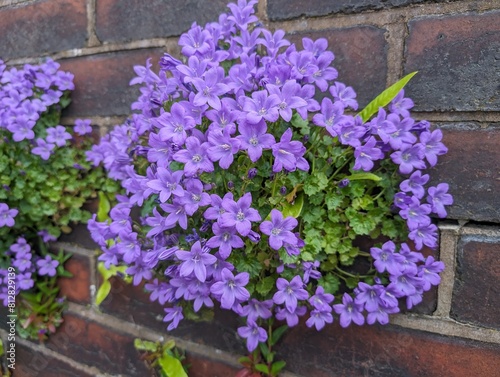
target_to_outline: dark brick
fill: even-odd
[[[73,254],[71,258],[65,263],[65,269],[73,275],[71,278],[60,278],[58,283],[61,290],[60,295],[65,296],[70,301],[85,304],[90,304],[90,292],[89,288],[91,284],[90,273],[90,256],[86,256],[75,254]]]
[[[119,42],[159,37],[175,36],[187,30],[195,20],[201,26],[208,22],[218,21],[218,15],[226,11],[227,0],[198,1],[194,0],[179,1],[173,0],[99,0],[96,6],[96,30],[98,38],[102,41],[108,41]]]
[[[113,53],[109,53],[64,60],[60,61],[62,69],[74,73],[75,90],[72,94],[72,103],[64,112],[64,116],[104,116],[127,115],[131,113],[130,106],[140,95],[138,86],[130,87],[129,82],[136,75],[133,69],[133,65],[145,65],[147,59],[152,57],[152,62],[156,63],[162,54],[161,49],[144,49]]]
[[[33,57],[65,50],[84,47],[87,37],[87,27],[86,2],[77,0],[54,0],[50,1],[36,1],[16,8],[4,8],[0,10],[0,48],[2,60],[29,56]]]
[[[500,346],[458,338],[454,338],[392,326],[367,326],[359,327],[354,325],[344,330],[336,324],[317,332],[302,325],[294,328],[279,343],[277,358],[287,361],[287,370],[305,376],[323,377],[346,376],[411,377],[438,377],[491,376],[496,375],[500,367]]]
[[[454,198],[454,204],[448,209],[448,217],[452,219],[467,219],[479,221],[500,222],[500,186],[498,161],[500,161],[500,151],[498,147],[500,140],[500,129],[497,124],[483,128],[473,124],[464,124],[460,125],[438,125],[443,131],[443,142],[448,148],[448,153],[440,158],[437,166],[429,171],[432,178],[432,185],[441,182],[447,182],[450,187],[450,192]]]
[[[86,224],[77,224],[75,225],[71,225],[72,229],[70,233],[66,234],[62,234],[58,240],[58,241],[71,244],[74,244],[87,249],[91,250],[100,249],[100,248],[93,240],[90,235],[90,233],[87,228]],[[95,210],[91,212],[96,212]],[[88,208],[85,209],[89,210]]]
[[[167,324],[161,321],[165,315],[163,306],[156,302],[151,302],[148,295],[144,290],[142,286],[135,287],[127,284],[120,279],[116,278],[111,279],[112,288],[110,293],[100,307],[103,312],[129,322],[139,324],[160,332],[166,332]],[[241,325],[237,317],[225,310],[216,310],[215,312],[214,319],[210,322],[202,322],[190,321],[186,319],[180,322],[179,327],[171,332],[171,335],[198,343],[212,346],[226,351],[233,352],[245,353],[244,345],[238,337],[235,330]]]
[[[76,369],[60,360],[44,354],[39,353],[23,345],[17,344],[16,347],[16,369],[14,370],[13,377],[84,377],[91,377],[95,375],[88,373]]]
[[[138,351],[134,347],[134,338],[107,328],[102,325],[69,313],[64,314],[64,321],[62,325],[55,334],[50,337],[47,343],[47,347],[74,360],[90,366],[94,366],[103,371],[108,373],[134,377],[139,376],[148,376],[149,372],[147,366],[140,360]]]
[[[333,66],[338,70],[339,75],[337,80],[353,87],[357,94],[357,98],[361,109],[385,89],[387,72],[387,44],[384,35],[387,30],[371,26],[361,26],[357,27],[308,32],[286,35],[289,40],[296,43],[297,47],[302,48],[302,38],[307,37],[313,39],[324,38],[328,40],[329,48],[335,55]]]
[[[419,71],[408,87],[407,94],[412,97],[416,105],[415,109],[425,111],[498,111],[500,107],[500,87],[497,80],[500,67],[500,37],[500,11],[488,12],[490,13],[425,17],[413,20],[409,24],[409,37],[406,44],[405,61],[405,72]]]
[[[191,353],[187,353],[186,362],[190,366],[188,371],[190,377],[223,377],[234,376],[240,370],[234,367],[223,363],[219,361],[210,359],[196,354]]]
[[[500,238],[481,241],[477,241],[464,238],[459,242],[458,251],[458,271],[455,282],[452,303],[452,317],[458,321],[471,323],[500,329],[500,318],[498,310],[500,307],[500,264],[498,263],[500,256]]]
[[[300,17],[301,16],[319,16],[338,13],[357,13],[372,10],[378,10],[401,7],[413,4],[434,3],[444,2],[449,0],[386,0],[382,1],[378,0],[337,0],[333,1],[327,0],[311,0],[307,1],[297,0],[267,0],[267,7],[268,15],[271,20],[280,20]]]

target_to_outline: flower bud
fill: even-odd
[[[349,185],[350,182],[348,178],[341,180],[338,184],[339,187],[342,188],[343,188]]]
[[[281,195],[284,195],[282,196],[286,195],[287,191],[287,188],[284,186],[283,185],[280,189],[280,191],[279,191]]]
[[[249,169],[249,170],[247,174],[248,179],[253,179],[257,174],[257,170],[256,168],[253,168]]]

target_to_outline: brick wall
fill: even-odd
[[[438,289],[427,294],[423,305],[412,312],[394,316],[390,326],[352,327],[343,331],[336,324],[319,333],[301,326],[289,332],[278,352],[288,362],[286,376],[497,376],[500,369],[500,169],[500,5],[496,0],[455,1],[423,0],[260,0],[258,7],[259,16],[270,29],[286,29],[291,40],[298,41],[304,36],[328,38],[341,79],[358,90],[361,107],[383,89],[406,73],[418,70],[407,91],[416,103],[416,118],[430,120],[434,126],[443,129],[449,153],[441,159],[433,175],[450,183],[455,202],[449,212],[449,219],[440,224],[440,258],[447,266]],[[0,55],[10,65],[37,62],[40,57],[51,56],[74,74],[76,87],[72,104],[64,115],[64,123],[71,124],[76,117],[87,117],[104,129],[124,120],[138,91],[128,86],[134,64],[143,64],[148,57],[156,59],[165,51],[178,54],[177,37],[195,21],[201,24],[214,19],[225,9],[225,0],[149,0],[0,0]],[[16,377],[69,376],[147,376],[148,372],[133,347],[133,337],[156,340],[174,336],[178,345],[187,350],[192,376],[231,376],[238,368],[237,357],[245,351],[235,332],[237,318],[217,311],[215,321],[209,325],[186,322],[171,334],[165,332],[162,307],[150,303],[141,288],[126,287],[121,281],[115,279],[110,295],[98,310],[93,303],[98,283],[95,252],[84,227],[80,227],[53,247],[62,247],[75,254],[66,267],[76,276],[60,283],[71,304],[62,327],[45,346],[18,339]]]

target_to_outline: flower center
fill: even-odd
[[[279,235],[281,233],[281,229],[279,228],[274,228],[271,230],[271,234],[275,236]]]
[[[249,143],[253,146],[257,146],[258,144],[258,140],[254,135],[249,141]]]
[[[192,161],[196,163],[198,163],[202,161],[202,159],[201,155],[197,154],[196,154],[192,157]]]
[[[236,219],[239,221],[241,221],[245,219],[245,217],[244,213],[240,210],[239,210],[236,216]]]

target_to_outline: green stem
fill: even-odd
[[[367,278],[371,276],[367,275],[355,275],[345,271],[341,269],[337,266],[334,268],[341,273],[349,277],[356,278]]]

